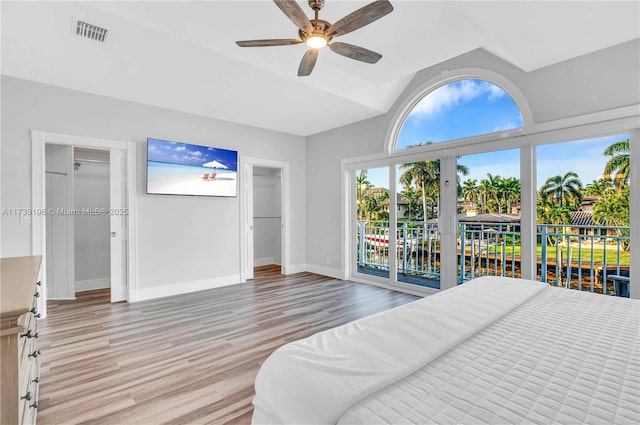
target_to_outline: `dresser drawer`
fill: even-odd
[[[39,379],[38,375],[39,367],[39,359],[37,359],[30,361],[31,365],[25,387],[25,392],[21,393],[21,397],[19,403],[19,424],[34,424],[37,412],[39,389]]]
[[[0,424],[34,424],[37,413],[37,400],[39,389],[39,378],[40,354],[38,346],[38,319],[37,307],[39,299],[39,282],[37,282],[42,256],[0,258],[0,282],[2,297],[2,305],[0,311],[0,359],[1,365],[0,406]]]

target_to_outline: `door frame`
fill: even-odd
[[[246,198],[253,195],[253,179],[246,177],[248,172],[253,176],[253,166],[280,169],[281,179],[281,262],[282,274],[287,275],[291,269],[290,260],[290,190],[290,164],[286,161],[280,161],[240,156],[240,163],[241,176],[240,205],[240,271],[241,283],[253,278],[253,252],[247,239],[247,234],[253,231],[252,227],[253,211],[249,217],[248,205],[253,203]]]
[[[126,298],[128,302],[136,301],[137,287],[137,270],[136,266],[137,242],[136,237],[137,233],[136,184],[136,143],[132,142],[120,141],[36,130],[31,130],[32,154],[32,208],[33,212],[44,211],[46,207],[45,176],[45,144],[89,147],[105,149],[114,149],[122,151],[126,158],[126,169],[127,179],[125,187],[128,211],[127,230],[128,247],[127,252],[127,283]],[[40,273],[41,289],[42,297],[40,297],[38,309],[41,313],[43,318],[47,316],[46,303],[47,295],[46,272],[46,259],[44,255],[46,251],[46,214],[32,214],[32,255],[43,255]]]
[[[357,246],[356,211],[356,172],[361,169],[382,168],[388,168],[389,188],[389,234],[394,236],[397,232],[397,199],[396,182],[398,178],[396,166],[403,163],[396,158],[376,160],[354,158],[342,160],[343,190],[343,214],[344,220],[342,224],[344,245],[346,249],[343,253],[345,279],[421,296],[430,295],[453,286],[452,282],[456,282],[456,261],[445,261],[441,263],[440,290],[405,283],[397,280],[397,272],[396,255],[391,255],[389,259],[389,278],[381,278],[359,273],[357,267],[357,259],[355,254]],[[448,182],[456,182],[456,159],[445,152],[420,153],[417,158],[412,158],[410,162],[439,160],[441,165],[440,184],[441,201],[440,206],[438,228],[441,239],[441,258],[457,258],[456,249],[456,185]],[[397,242],[395,238],[389,238],[389,252],[396,252]]]

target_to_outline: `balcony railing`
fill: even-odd
[[[537,279],[552,285],[606,294],[614,291],[612,276],[629,276],[629,228],[617,226],[588,226],[539,224],[537,231]],[[520,223],[464,223],[458,224],[458,284],[485,275],[521,277]],[[440,236],[435,222],[403,222],[398,222],[396,235],[397,243],[396,256],[398,281],[439,288],[440,264]],[[389,277],[389,223],[384,221],[357,221],[358,236],[357,258],[359,272]]]

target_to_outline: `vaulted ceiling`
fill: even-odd
[[[367,26],[340,39],[381,53],[384,57],[375,65],[357,62],[322,49],[313,75],[301,78],[295,75],[306,45],[263,48],[239,48],[235,40],[297,37],[297,29],[272,1],[234,1],[2,2],[2,74],[102,95],[299,135],[308,135],[385,113],[418,71],[477,48],[482,48],[527,72],[640,37],[640,1],[414,1],[392,0],[394,12]],[[333,22],[370,2],[326,0],[320,18]],[[109,29],[106,43],[78,38],[71,29],[74,17]],[[306,0],[299,5],[311,16]]]

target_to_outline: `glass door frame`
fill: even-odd
[[[398,178],[397,165],[409,162],[440,160],[440,194],[441,198],[438,214],[438,230],[440,234],[440,290],[455,286],[457,270],[457,256],[456,252],[457,230],[456,214],[457,208],[456,164],[455,157],[448,157],[441,154],[421,154],[417,156],[414,154],[392,159],[388,158],[382,161],[354,161],[347,164],[343,161],[344,179],[346,183],[344,203],[348,212],[346,220],[344,224],[346,249],[344,259],[348,278],[355,281],[372,284],[396,290],[401,289],[405,292],[426,295],[438,292],[438,290],[398,281],[397,274],[397,255],[389,255],[389,279],[364,274],[358,271],[357,260],[355,253],[357,248],[356,209],[356,177],[357,171],[363,169],[388,168],[389,204],[389,253],[396,253],[398,244],[397,237],[397,195],[396,182]]]
[[[499,139],[478,141],[473,139],[447,142],[390,153],[381,153],[355,158],[345,158],[341,160],[343,176],[343,223],[342,227],[343,243],[343,269],[345,278],[355,281],[421,295],[438,292],[428,288],[406,288],[406,284],[398,285],[395,258],[388,281],[359,273],[354,269],[355,261],[354,253],[356,234],[354,227],[355,219],[355,171],[364,168],[389,167],[390,193],[390,233],[396,231],[397,212],[395,183],[396,173],[395,166],[403,163],[438,159],[451,165],[442,167],[442,173],[452,173],[455,180],[455,160],[456,156],[514,148],[520,148],[521,206],[521,269],[523,278],[532,279],[536,278],[536,160],[536,146],[625,133],[630,135],[630,157],[632,166],[630,184],[634,187],[640,187],[640,130],[635,116],[611,119],[608,115],[601,121],[590,117],[595,122],[587,122],[586,118],[577,122],[574,127],[562,122],[535,128],[528,134]],[[632,190],[630,204],[631,275],[633,279],[630,286],[631,298],[640,299],[640,212],[640,196]],[[451,200],[441,202],[455,210],[457,199],[456,193]],[[444,270],[445,276],[441,275],[441,289],[452,285],[442,285],[448,269]],[[445,250],[455,249],[455,236],[452,246],[445,244]],[[446,280],[451,283],[455,282],[455,265],[454,274]],[[456,254],[450,254],[450,258],[457,258]]]

